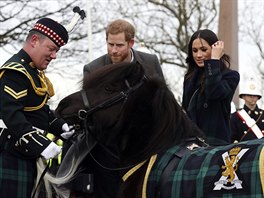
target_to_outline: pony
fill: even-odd
[[[118,197],[126,198],[165,197],[189,198],[198,197],[263,197],[264,179],[264,153],[263,149],[264,141],[260,139],[214,147],[206,144],[206,137],[188,117],[179,104],[167,84],[156,76],[146,76],[143,67],[138,63],[121,63],[106,66],[84,75],[82,90],[72,94],[61,100],[55,112],[59,116],[65,119],[70,124],[80,126],[81,132],[76,134],[78,140],[70,147],[63,160],[55,179],[46,179],[53,183],[61,184],[56,187],[58,194],[66,191],[59,188],[64,183],[71,181],[77,175],[82,163],[93,148],[96,143],[100,143],[111,150],[109,143],[114,140],[119,150],[120,168],[124,171]]]

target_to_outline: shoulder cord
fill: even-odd
[[[24,110],[27,111],[32,111],[37,110],[43,107],[49,97],[51,97],[54,95],[54,91],[52,83],[50,81],[45,75],[43,71],[40,71],[39,75],[38,76],[40,80],[41,84],[41,88],[36,86],[34,81],[30,75],[26,70],[27,69],[20,69],[9,67],[7,65],[6,69],[10,69],[21,72],[26,75],[28,79],[29,79],[34,90],[37,95],[41,96],[45,96],[45,97],[42,103],[39,105],[35,107],[25,107]],[[3,70],[0,74],[0,79],[4,73],[7,70]]]

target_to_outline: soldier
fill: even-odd
[[[241,90],[239,97],[243,99],[245,103],[242,109],[240,109],[235,112],[231,114],[231,134],[232,142],[247,140],[250,140],[263,137],[262,131],[264,130],[264,121],[263,110],[258,107],[257,102],[262,96],[261,95],[260,90],[257,84],[252,80],[251,80],[246,83],[246,84]]]
[[[57,145],[45,136],[45,132],[49,132],[66,139],[72,135],[74,131],[70,131],[69,127],[63,119],[57,119],[47,104],[48,99],[54,95],[53,87],[49,79],[45,76],[44,72],[51,60],[55,59],[57,54],[61,47],[67,43],[68,39],[68,33],[64,26],[49,18],[43,18],[38,20],[34,27],[30,30],[22,49],[8,60],[4,64],[0,69],[0,163],[0,191],[1,197],[12,198],[18,197],[21,198],[26,198],[30,197],[33,189],[34,181],[36,178],[36,160],[43,156],[47,160],[56,156],[61,152],[61,147]]]

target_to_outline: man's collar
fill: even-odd
[[[132,49],[130,49],[131,57],[131,61],[129,62],[133,62],[134,60],[134,54]]]
[[[256,112],[254,111],[259,112],[260,111],[258,107],[258,105],[256,105],[255,109],[252,110],[245,105],[244,104],[244,108],[247,113],[250,112]]]

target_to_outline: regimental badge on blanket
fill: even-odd
[[[234,188],[238,189],[242,189],[242,181],[239,179],[237,174],[236,173],[236,169],[237,171],[239,165],[239,161],[242,157],[249,149],[249,148],[240,149],[242,148],[240,147],[235,147],[231,149],[222,154],[223,163],[224,163],[221,168],[222,168],[222,175],[218,181],[214,183],[215,186],[213,190],[221,190],[222,188],[228,190],[234,189]]]

